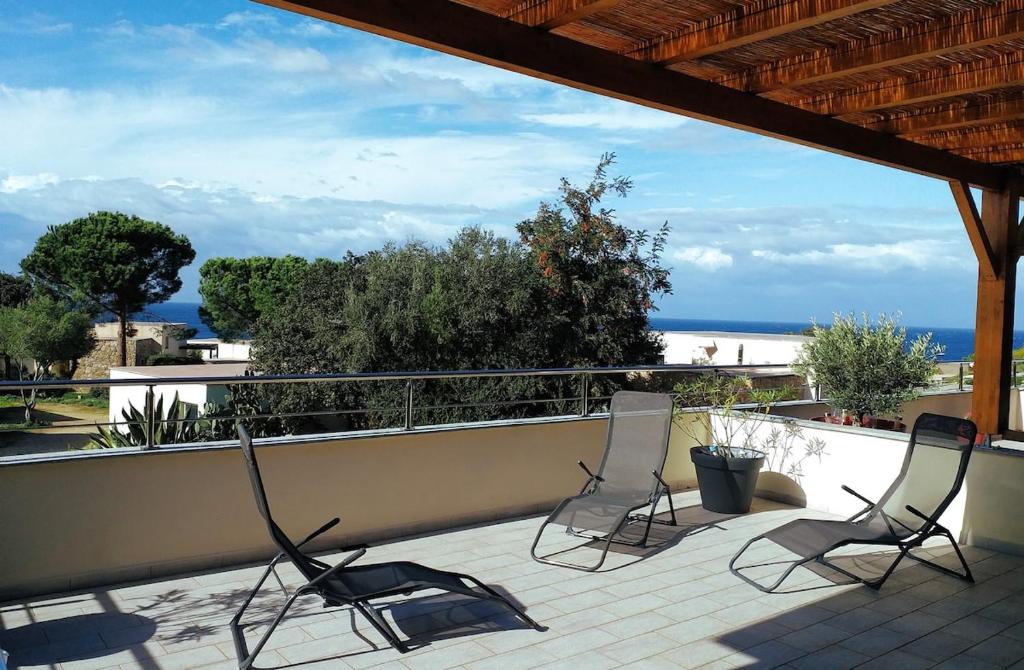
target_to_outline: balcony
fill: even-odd
[[[694,667],[866,667],[1005,667],[1024,658],[1024,559],[981,549],[966,549],[978,582],[971,586],[914,563],[899,570],[880,592],[839,583],[828,572],[795,574],[794,593],[766,596],[727,573],[724,565],[746,538],[798,516],[829,516],[759,499],[751,515],[729,518],[704,512],[694,491],[677,497],[681,526],[662,529],[649,550],[613,554],[607,572],[589,574],[544,566],[529,559],[527,549],[540,520],[527,518],[425,534],[375,546],[366,560],[416,560],[429,565],[467,571],[513,594],[549,631],[523,629],[501,609],[452,597],[406,598],[386,608],[386,615],[416,648],[405,656],[386,646],[371,629],[342,610],[323,610],[312,597],[275,633],[261,659],[261,667],[333,668]],[[227,623],[262,568],[212,570],[170,579],[152,580],[0,606],[3,627],[0,642],[12,651],[16,667],[105,668],[236,668]],[[859,553],[838,560],[869,572],[879,563],[879,555]],[[257,619],[271,617],[282,595],[272,590],[257,603]],[[948,560],[947,549],[934,549],[929,555],[940,561]]]
[[[693,439],[674,429],[665,476],[673,488],[679,527],[655,526],[656,537],[647,549],[618,549],[599,573],[589,574],[538,564],[529,558],[529,547],[544,512],[583,483],[575,461],[598,462],[608,422],[595,397],[589,398],[594,413],[274,438],[257,442],[265,481],[279,523],[297,537],[337,514],[343,521],[315,546],[332,560],[341,548],[371,544],[364,563],[399,559],[468,572],[519,600],[548,631],[525,630],[499,610],[449,595],[404,599],[386,608],[387,616],[417,649],[401,656],[342,609],[324,611],[312,597],[274,635],[259,667],[532,667],[595,664],[599,667],[856,667],[1006,667],[1024,658],[1024,534],[1016,506],[1024,491],[1024,459],[1010,442],[975,450],[964,489],[942,518],[962,542],[978,582],[970,585],[909,562],[877,593],[824,568],[797,570],[785,594],[762,594],[727,572],[728,560],[747,539],[796,517],[848,517],[859,505],[839,490],[848,483],[870,497],[879,495],[899,470],[907,435],[805,421],[823,408],[812,400],[786,404],[772,420],[827,443],[822,456],[800,456],[763,474],[752,513],[731,518],[702,510],[688,453]],[[0,460],[0,523],[4,541],[0,566],[0,646],[11,652],[13,667],[106,668],[236,668],[227,623],[262,569],[254,563],[275,554],[255,509],[239,450],[230,442],[163,447],[42,454]],[[953,390],[924,396],[903,409],[908,423],[922,410],[962,416],[970,405],[970,392]],[[836,562],[869,574],[885,563],[886,553],[854,546]],[[257,615],[270,617],[282,593],[269,589],[258,602]],[[949,548],[938,544],[927,551],[938,562],[949,561]],[[766,549],[755,557],[770,560],[776,556]],[[284,569],[285,582],[298,576]]]

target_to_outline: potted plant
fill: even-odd
[[[936,371],[936,358],[943,353],[943,347],[933,343],[931,333],[923,334],[908,343],[906,328],[899,327],[897,317],[881,314],[874,325],[865,313],[860,321],[853,315],[835,314],[831,327],[813,326],[814,337],[804,345],[793,366],[794,370],[818,384],[837,412],[851,417],[851,422],[874,428],[896,423],[880,419],[881,415],[898,415],[904,403],[918,396],[918,391]]]
[[[679,408],[701,408],[706,411],[695,412],[696,421],[680,423],[681,428],[700,444],[689,451],[695,467],[703,507],[710,511],[731,514],[740,514],[749,511],[760,471],[765,461],[766,453],[753,447],[758,426],[766,420],[772,404],[790,395],[789,389],[757,389],[749,377],[710,373],[677,384],[674,389]]]

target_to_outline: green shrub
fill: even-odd
[[[943,351],[942,345],[933,344],[931,333],[922,335],[908,343],[906,329],[899,326],[896,316],[880,315],[874,325],[865,313],[860,321],[853,315],[836,314],[830,328],[814,325],[814,338],[805,344],[794,365],[796,371],[813,379],[836,408],[850,412],[859,418],[865,414],[876,415],[898,413],[904,403],[916,397],[918,387],[924,386],[937,369],[935,361]]]
[[[198,353],[192,352],[185,354],[172,354],[165,352],[159,352],[149,356],[146,361],[146,365],[152,366],[179,365],[198,364],[202,363],[202,359]]]

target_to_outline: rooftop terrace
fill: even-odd
[[[836,573],[800,569],[789,583],[789,593],[765,595],[728,573],[727,560],[747,538],[796,517],[829,515],[758,499],[750,514],[733,518],[704,511],[694,490],[675,497],[680,527],[655,526],[656,537],[647,549],[618,548],[601,572],[590,574],[538,564],[529,558],[529,545],[541,519],[533,517],[411,537],[374,546],[362,561],[408,560],[468,572],[514,596],[548,631],[529,630],[497,605],[448,595],[401,599],[385,608],[386,616],[416,649],[402,656],[346,609],[322,610],[313,596],[282,624],[259,659],[259,667],[332,668],[488,668],[897,667],[1009,667],[1024,661],[1024,559],[965,546],[977,583],[970,585],[909,561],[878,592],[850,584]],[[227,623],[263,567],[220,570],[0,605],[0,646],[11,650],[14,667],[44,667],[74,670],[109,668],[237,668]],[[837,560],[842,566],[870,572],[886,559],[860,548]],[[283,596],[271,588],[253,610],[255,618],[271,616]],[[927,550],[940,563],[948,559],[946,546]],[[299,583],[288,566],[281,571],[286,582]],[[755,558],[772,560],[769,548]]]

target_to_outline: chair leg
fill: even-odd
[[[600,559],[595,565],[588,567],[566,562],[553,560],[548,556],[540,556],[535,552],[544,530],[550,522],[546,520],[540,528],[531,548],[531,555],[534,560],[540,563],[590,572],[596,571],[603,565],[611,546],[612,542],[634,546],[642,546],[642,542],[633,542],[615,541],[613,537],[622,530],[622,526],[628,521],[628,517],[624,517],[621,522],[615,530],[602,537],[587,536],[575,532],[567,526],[567,533],[579,537],[586,539],[590,542],[603,540],[604,544]]]
[[[521,608],[508,598],[504,596],[474,577],[460,574],[459,577],[474,584],[486,594],[487,598],[501,602],[513,611],[518,616],[530,626],[539,631],[546,631],[547,628],[539,624],[533,619]],[[466,594],[477,597],[481,597],[479,593],[475,593],[470,590]]]
[[[280,609],[268,628],[260,638],[251,652],[248,650],[241,624],[241,617],[270,573],[273,569],[273,563],[259,581],[242,606],[230,622],[230,628],[238,660],[239,670],[251,670],[258,655],[287,613],[299,596],[304,595],[304,591],[298,589],[291,595]]]
[[[666,493],[668,500],[670,509],[671,519],[671,526],[678,526],[674,506],[671,495],[671,489],[666,487]]]
[[[970,583],[975,583],[973,575],[965,558],[958,544],[953,537],[949,530],[943,527],[938,527],[935,535],[944,537],[948,539],[954,550],[963,569],[963,573],[961,573],[923,558],[914,555],[908,552],[907,556],[912,559],[945,574],[956,577]]]
[[[391,627],[370,603],[358,602],[353,605],[387,641],[391,646],[401,653],[407,653],[409,649],[406,643],[400,639]]]
[[[752,586],[765,593],[771,593],[778,589],[782,584],[792,573],[797,568],[809,562],[814,559],[804,559],[792,562],[789,566],[776,581],[769,586],[765,586],[761,584],[753,579],[742,574],[741,570],[759,566],[755,565],[736,567],[736,562],[743,553],[755,542],[765,538],[762,536],[758,536],[751,539],[747,542],[741,548],[731,559],[728,566],[731,573]]]

